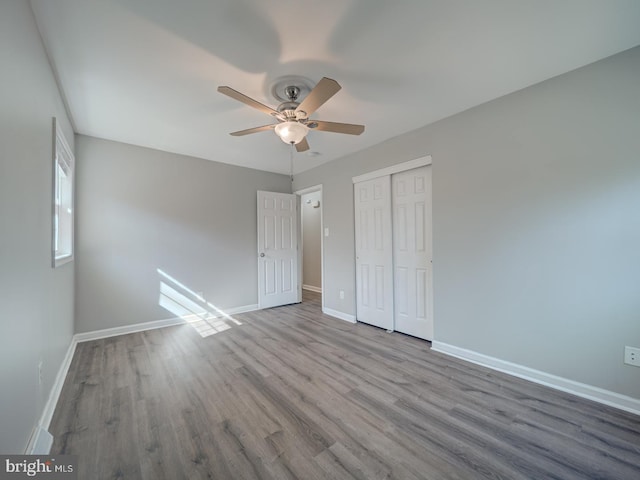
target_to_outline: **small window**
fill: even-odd
[[[73,260],[74,205],[74,169],[75,159],[60,127],[54,117],[53,121],[54,141],[53,155],[54,159],[53,172],[54,185],[53,192],[53,216],[52,220],[53,230],[52,246],[53,256],[52,264],[54,268]]]

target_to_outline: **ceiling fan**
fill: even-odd
[[[295,145],[297,152],[309,151],[309,145],[306,139],[306,134],[311,130],[315,130],[354,135],[360,135],[364,130],[364,126],[360,125],[314,120],[308,117],[339,91],[342,87],[334,80],[324,76],[300,103],[297,101],[301,89],[295,85],[286,86],[284,90],[287,100],[282,102],[275,110],[227,86],[219,86],[217,91],[244,103],[277,119],[279,123],[252,128],[231,133],[232,136],[242,136],[268,130],[274,130],[284,143]]]

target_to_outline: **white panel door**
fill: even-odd
[[[356,259],[356,320],[390,330],[393,330],[393,288],[391,216],[390,177],[386,176],[354,184]]]
[[[258,191],[258,206],[257,210],[258,224],[258,298],[259,308],[266,308],[300,302],[298,279],[297,195]]]
[[[428,340],[433,340],[432,289],[432,271],[431,166],[426,166],[392,175],[394,289],[394,306],[395,330]]]

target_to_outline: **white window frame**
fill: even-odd
[[[53,172],[52,219],[52,267],[56,268],[74,260],[74,189],[75,167],[75,157],[55,117],[53,117]]]

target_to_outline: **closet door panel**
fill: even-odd
[[[395,306],[394,310],[395,330],[429,340],[433,338],[432,292],[431,203],[431,166],[426,166],[404,172],[397,173],[392,176],[393,239],[394,289]]]
[[[393,265],[390,176],[385,176],[354,184],[356,259],[356,320],[390,330],[393,329]]]

